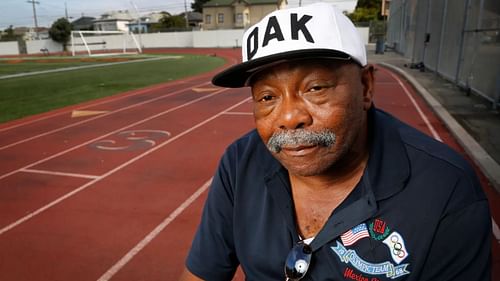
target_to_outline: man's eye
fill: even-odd
[[[272,100],[275,98],[271,95],[265,95],[263,96],[257,101],[262,102],[267,102]]]
[[[335,85],[331,84],[319,84],[321,85],[310,86],[312,87],[308,88],[307,92],[318,92],[326,90],[326,89],[335,87]]]
[[[308,91],[310,92],[314,92],[319,91],[325,88],[324,86],[314,86],[310,88],[309,89]]]

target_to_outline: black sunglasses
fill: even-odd
[[[297,281],[303,278],[306,274],[310,264],[312,253],[312,248],[307,244],[302,241],[299,241],[298,244],[293,247],[289,253],[286,259],[285,266],[285,271],[286,281]]]

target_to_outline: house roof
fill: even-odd
[[[83,16],[77,19],[72,22],[70,22],[74,25],[91,25],[95,19],[96,18],[92,17]]]
[[[94,21],[95,22],[114,21],[132,21],[133,19],[133,17],[129,14],[128,10],[123,11],[119,10],[121,11],[113,11],[108,13],[102,14],[100,18]]]
[[[203,21],[203,15],[201,13],[197,12],[187,12],[188,17],[188,21],[190,22]],[[185,13],[182,13],[178,15],[185,16]]]
[[[239,0],[211,0],[209,1],[202,6],[205,7],[224,6],[230,6],[235,2]],[[241,1],[246,3],[249,5],[253,5],[272,4],[278,4],[279,0],[241,0]]]
[[[165,12],[152,12],[152,13],[140,17],[140,20],[141,24],[151,24],[160,22],[161,18],[166,15],[170,15],[169,13]],[[135,20],[131,21],[131,24],[139,24],[139,19],[133,19]]]

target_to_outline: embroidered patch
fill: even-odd
[[[357,255],[356,251],[350,249],[346,249],[341,243],[337,241],[337,247],[330,247],[340,259],[343,263],[349,264],[349,263],[361,272],[372,275],[384,275],[389,278],[394,279],[401,277],[410,273],[407,269],[408,263],[399,265],[395,265],[388,261],[381,263],[370,263],[364,260]]]
[[[346,267],[346,268],[343,275],[345,279],[349,279],[357,281],[368,281],[371,280],[367,277],[366,277],[359,273],[356,273],[352,268]],[[375,277],[374,279],[376,279]]]
[[[340,237],[344,246],[348,246],[352,245],[361,239],[366,237],[370,237],[365,223],[361,223],[350,230],[341,235]]]
[[[387,225],[385,221],[379,219],[375,219],[374,221],[369,224],[369,230],[370,236],[374,239],[378,241],[384,240],[389,234],[391,230],[390,229]]]
[[[398,232],[392,232],[384,241],[383,239],[383,243],[387,245],[390,251],[391,256],[396,263],[399,264],[405,259],[406,259],[409,255],[402,237]]]

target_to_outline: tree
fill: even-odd
[[[195,0],[193,1],[195,2],[191,3],[191,7],[194,12],[197,12],[202,13],[203,5],[209,1],[211,0]]]
[[[72,27],[68,20],[65,18],[59,18],[54,22],[49,30],[49,36],[55,41],[62,44],[63,46],[63,50],[66,51],[67,49],[67,44],[70,38]]]
[[[167,28],[172,28],[170,29],[177,28],[185,28],[186,26],[186,21],[184,16],[180,15],[175,15],[173,16],[163,16],[160,20],[162,27]]]
[[[354,22],[367,22],[379,20],[382,20],[383,18],[381,14],[381,0],[358,0],[356,7],[353,13],[346,15]]]
[[[380,11],[382,0],[358,0],[357,3],[356,8],[362,8],[360,7],[367,8],[372,8],[379,9]]]
[[[4,34],[1,36],[0,41],[16,41],[20,36],[14,34],[14,30],[12,25],[11,25],[6,29],[4,30]]]

